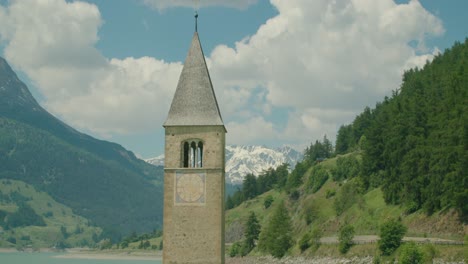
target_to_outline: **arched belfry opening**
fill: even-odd
[[[190,139],[192,140],[187,140],[183,142],[182,147],[183,154],[182,157],[183,158],[182,163],[182,167],[187,168],[202,168],[203,166],[203,141],[198,139]]]

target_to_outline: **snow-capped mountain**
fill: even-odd
[[[294,168],[295,164],[302,159],[302,154],[299,152],[289,147],[283,147],[274,149],[263,146],[226,146],[226,163],[225,167],[226,171],[226,180],[230,181],[233,184],[238,184],[242,183],[244,176],[250,173],[257,176],[269,168],[275,168],[284,163],[290,164],[290,169]]]
[[[156,166],[164,166],[164,156],[165,158],[164,154],[158,156],[153,158],[145,159],[146,162]]]
[[[269,168],[275,168],[284,163],[290,164],[290,169],[294,168],[295,164],[303,158],[303,155],[290,147],[283,147],[274,149],[263,146],[242,146],[228,145],[226,148],[226,163],[225,167],[226,171],[226,180],[233,184],[241,184],[245,175],[250,173],[257,176]],[[145,160],[145,161],[154,165],[158,165],[163,166],[164,162],[164,154],[157,157]]]

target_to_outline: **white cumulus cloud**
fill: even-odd
[[[143,3],[147,5],[160,11],[168,8],[175,7],[187,7],[197,9],[204,7],[215,6],[223,6],[227,7],[240,9],[244,9],[251,5],[256,3],[259,0],[143,0]]]
[[[421,66],[428,60],[432,60],[435,48],[425,48],[425,38],[429,36],[440,36],[444,31],[442,23],[438,18],[431,14],[416,0],[412,0],[405,4],[397,4],[391,0],[353,0],[347,1],[311,0],[270,0],[280,13],[262,25],[255,34],[236,43],[234,47],[220,46],[216,47],[211,54],[211,72],[215,83],[228,93],[234,90],[239,91],[234,102],[249,102],[255,89],[261,87],[266,95],[264,103],[273,107],[291,108],[288,125],[277,133],[281,139],[301,138],[298,134],[306,134],[310,141],[326,134],[333,139],[339,125],[349,121],[366,106],[372,106],[386,95],[400,86],[402,72],[410,67]],[[221,97],[222,105],[227,105],[227,112],[233,116],[246,111],[231,106],[232,100]],[[247,125],[252,120],[245,120]]]

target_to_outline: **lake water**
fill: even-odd
[[[0,253],[0,263],[3,264],[151,264],[160,264],[163,262],[156,260],[112,260],[90,259],[79,259],[59,258],[55,257],[63,254],[56,253],[23,253],[15,252],[13,253]]]

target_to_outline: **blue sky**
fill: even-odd
[[[365,106],[372,106],[400,85],[402,72],[412,67],[421,66],[438,52],[450,47],[454,41],[463,41],[468,35],[468,17],[464,12],[468,7],[468,1],[462,0],[441,1],[437,0],[406,1],[380,0],[354,0],[350,1],[306,0],[112,0],[76,1],[54,0],[0,0],[0,52],[28,85],[36,98],[46,109],[75,128],[98,138],[116,142],[146,158],[162,154],[164,145],[164,132],[162,128],[194,30],[194,9],[199,11],[199,33],[223,117],[228,131],[227,140],[229,144],[263,144],[272,147],[290,145],[300,149],[326,134],[333,141],[340,125],[351,122]]]

